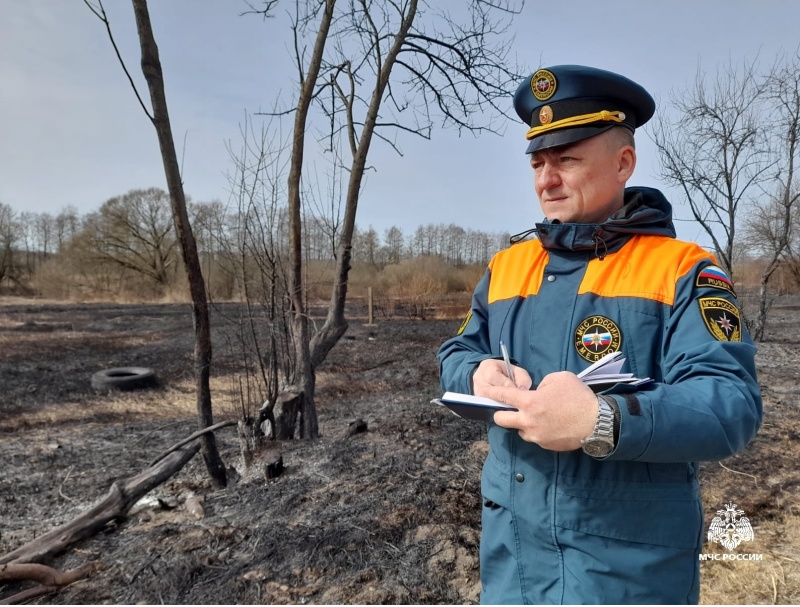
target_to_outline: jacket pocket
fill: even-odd
[[[677,483],[627,482],[558,476],[555,491],[555,526],[593,535],[633,542],[685,549],[699,547],[701,540],[703,518],[699,487],[696,482]]]
[[[481,488],[483,499],[491,502],[496,505],[510,508],[509,498],[510,494],[509,470],[509,466],[498,459],[491,449],[484,463],[481,478]]]

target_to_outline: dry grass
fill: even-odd
[[[0,422],[0,429],[7,431],[26,426],[67,426],[87,421],[124,419],[130,421],[165,420],[192,416],[196,411],[194,387],[188,384],[184,386],[172,386],[164,391],[159,403],[154,403],[152,393],[138,392],[119,392],[109,393],[95,398],[76,401],[64,401],[55,406],[50,406],[27,413],[24,417],[18,417]]]
[[[797,547],[800,543],[800,516],[788,513],[781,525],[769,524],[756,526],[753,541],[739,546],[736,552],[743,554],[763,554],[763,561],[706,561],[701,564],[702,581],[701,604],[798,604],[800,600],[800,564],[797,559]],[[718,553],[727,551],[717,545],[707,543],[703,552]]]
[[[793,470],[782,469],[781,460],[786,458],[786,450],[797,451],[797,444],[773,439],[775,429],[768,426],[753,446],[751,454],[738,454],[733,462],[719,464],[720,472],[711,476],[704,484],[704,500],[707,518],[735,494],[744,499],[740,506],[748,517],[754,530],[754,540],[740,544],[732,553],[763,555],[761,561],[705,561],[701,563],[702,586],[701,599],[702,604],[800,604],[800,498],[795,491]],[[764,467],[764,472],[744,473],[736,469],[737,465],[744,468],[753,464]],[[704,553],[728,553],[718,544],[706,543]]]

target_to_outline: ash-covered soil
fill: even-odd
[[[200,455],[134,507],[127,517],[47,563],[64,571],[97,561],[101,567],[86,579],[33,601],[40,603],[178,603],[182,604],[299,603],[475,603],[479,596],[480,468],[487,449],[482,425],[457,418],[428,401],[440,394],[435,353],[442,341],[455,333],[461,320],[378,320],[378,327],[367,327],[355,307],[350,329],[319,370],[317,400],[321,438],[314,441],[289,441],[273,446],[282,453],[286,472],[268,481],[258,465],[223,490],[212,490]],[[114,480],[129,478],[147,468],[154,457],[195,430],[192,321],[189,305],[48,304],[7,300],[0,311],[0,555],[71,519],[105,496]],[[800,346],[794,338],[798,308],[775,306],[769,340],[760,346],[758,363],[765,404],[763,431],[745,452],[723,462],[702,465],[706,523],[728,502],[735,502],[753,523],[755,539],[736,552],[764,554],[762,561],[711,561],[702,563],[704,603],[791,603],[800,601],[800,476],[797,471],[800,430],[796,398],[800,367]],[[233,305],[211,312],[215,336],[215,365],[212,377],[216,421],[237,420],[239,385],[227,374],[236,367],[235,343],[220,316],[236,313]],[[152,367],[160,378],[160,388],[127,393],[97,394],[89,387],[92,372],[118,366]],[[217,441],[226,464],[242,469],[236,428],[218,430]],[[34,585],[29,582],[0,583],[0,601]],[[368,423],[368,432],[347,436],[349,425],[359,418]],[[186,507],[191,495],[201,500],[203,516]],[[705,552],[727,552],[720,545],[708,543]]]

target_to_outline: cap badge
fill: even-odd
[[[556,79],[553,73],[545,69],[539,69],[531,78],[531,90],[536,99],[540,101],[545,101],[549,99],[555,94],[557,85]]]
[[[540,109],[539,114],[539,118],[540,124],[544,125],[550,123],[553,119],[553,110],[549,105],[545,105]]]

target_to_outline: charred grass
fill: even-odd
[[[317,397],[322,438],[315,441],[290,441],[278,445],[287,467],[282,477],[268,480],[257,465],[218,492],[210,489],[200,456],[137,504],[127,517],[57,558],[52,564],[66,570],[97,559],[103,567],[91,577],[37,601],[44,603],[316,603],[473,603],[478,600],[479,478],[486,447],[484,431],[428,404],[439,393],[435,352],[441,342],[455,332],[461,320],[384,320],[372,328],[355,312],[348,332],[319,371]],[[154,456],[195,430],[191,310],[184,304],[140,305],[8,303],[0,308],[0,555],[79,514],[104,495],[113,481],[140,473]],[[765,404],[764,425],[748,450],[725,461],[701,466],[707,526],[724,503],[734,502],[750,517],[756,539],[736,551],[763,554],[762,561],[703,561],[702,603],[800,603],[800,476],[797,471],[800,429],[796,407],[800,349],[789,337],[797,312],[775,308],[771,337],[760,349],[758,363]],[[154,367],[161,381],[158,389],[127,393],[97,394],[90,389],[91,373],[110,366]],[[221,328],[217,337],[212,385],[217,421],[236,418],[239,408],[232,373],[235,368]],[[220,430],[217,439],[226,464],[239,467],[239,448],[234,428]],[[191,494],[200,497],[205,515],[197,518],[184,505]],[[368,423],[368,432],[347,437],[348,425],[359,417]],[[0,587],[0,601],[28,586],[14,582]],[[723,547],[708,543],[705,552],[724,552]]]

